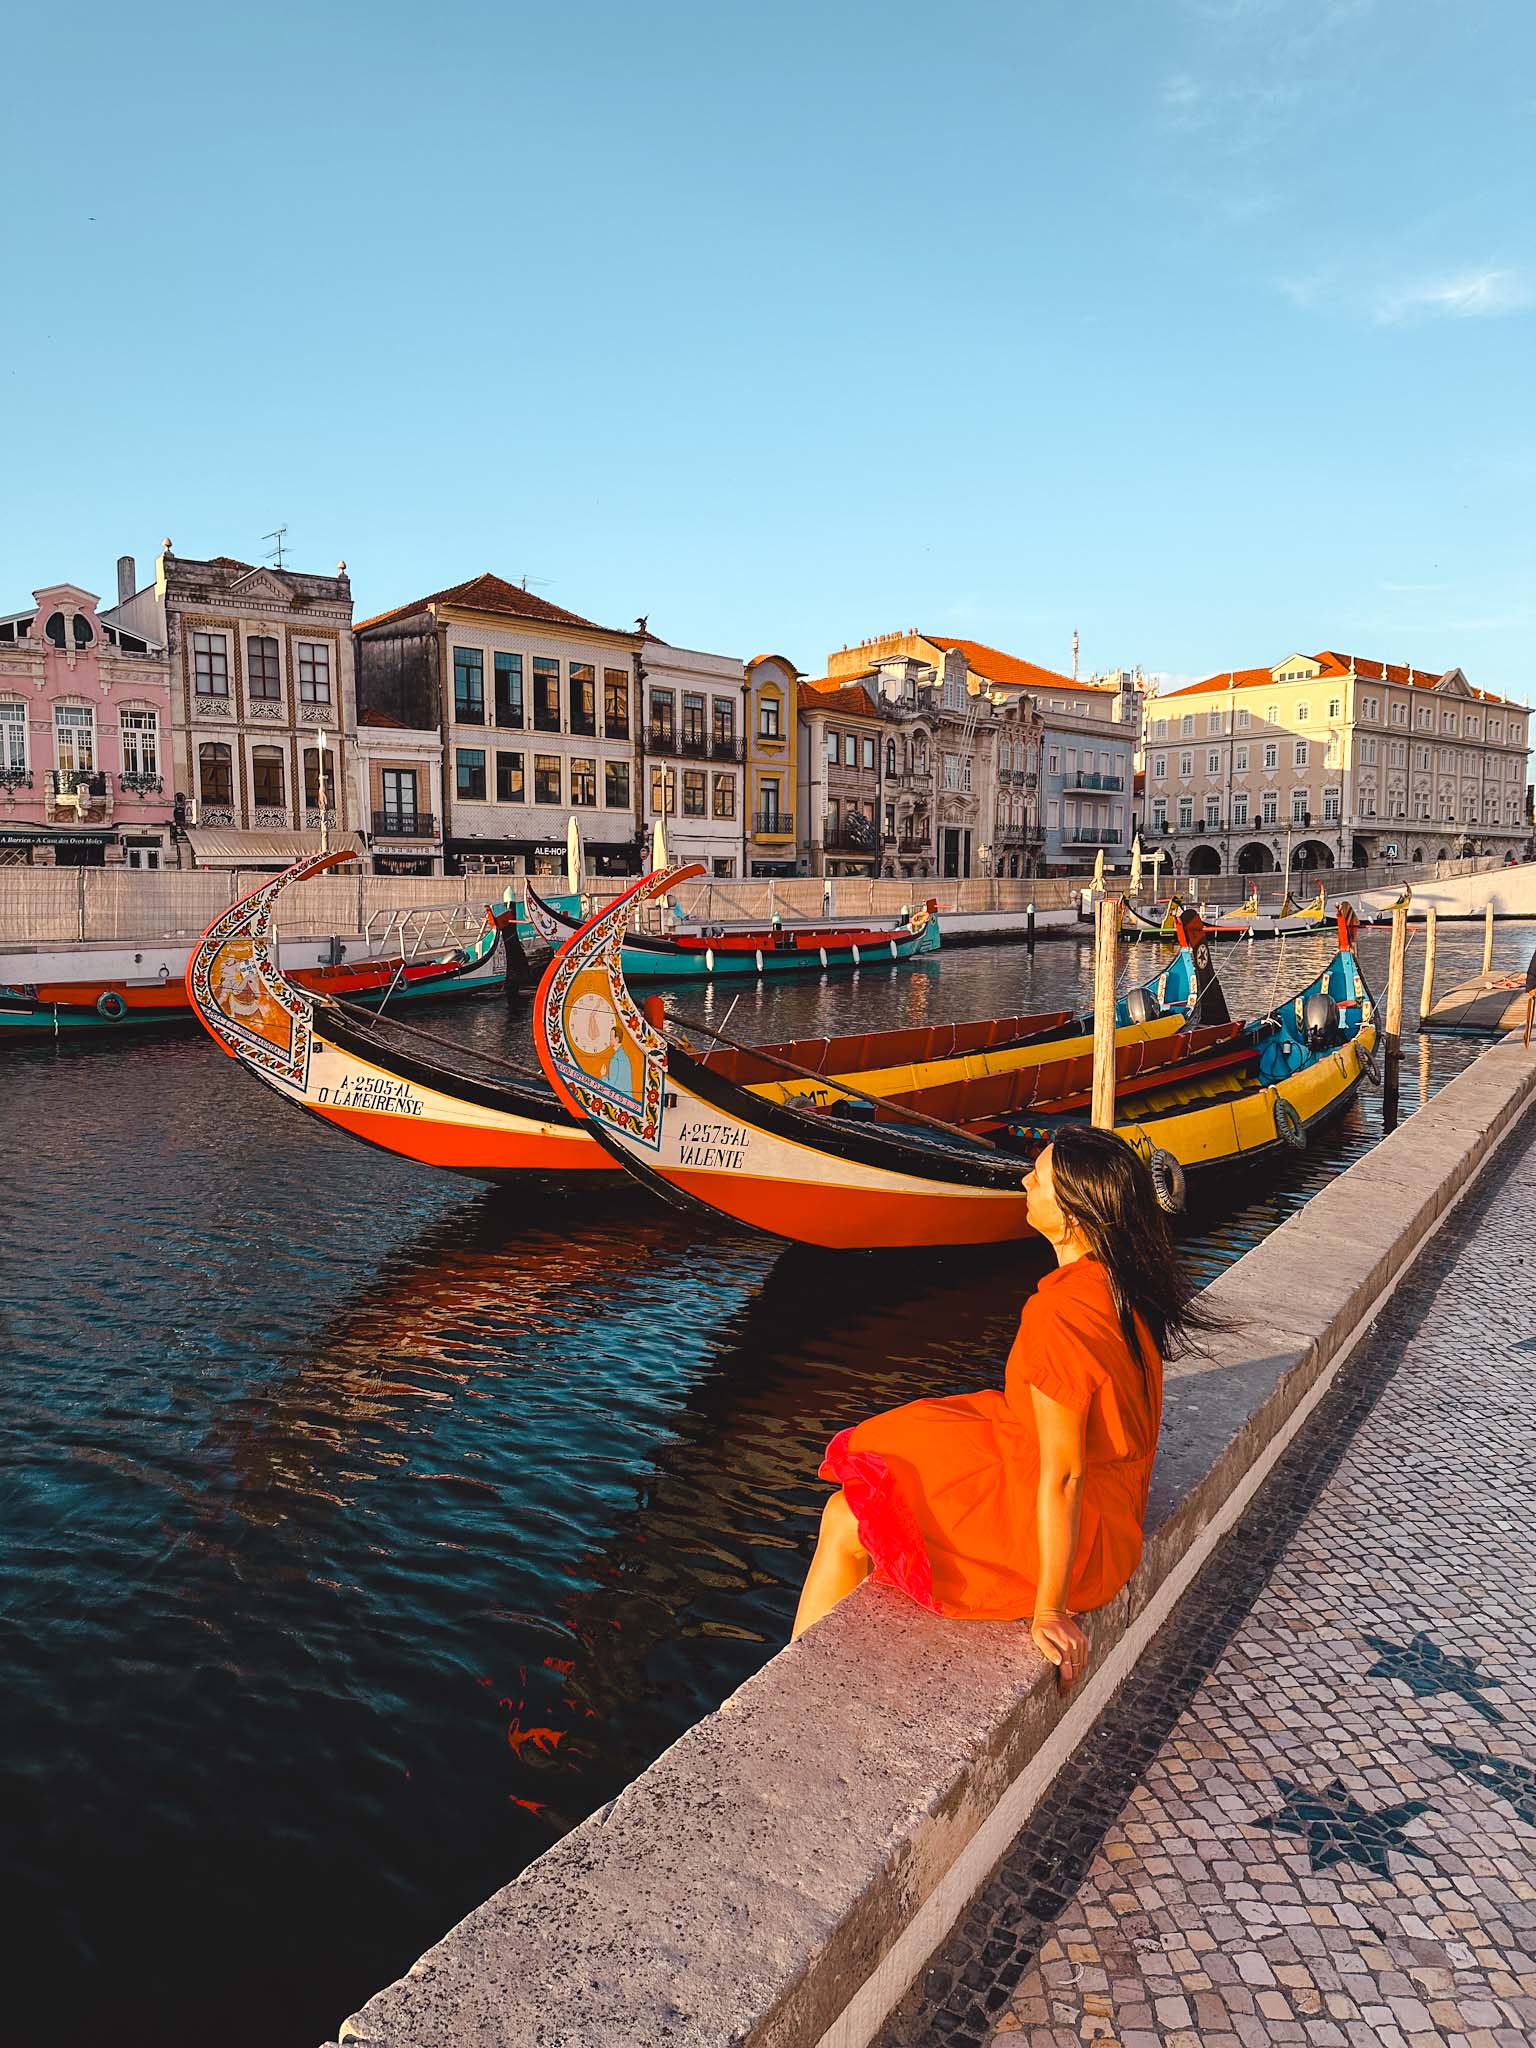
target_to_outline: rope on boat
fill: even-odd
[[[531,1079],[547,1085],[543,1070],[483,1052],[393,1015],[389,1019],[391,1032],[412,1035],[477,1063],[500,1067],[524,1080]],[[369,1027],[376,1027],[379,1021],[378,1013],[338,998],[336,1006],[366,1032]],[[389,1033],[375,1032],[378,1037],[387,1038]]]

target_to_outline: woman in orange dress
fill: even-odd
[[[796,1637],[868,1576],[897,1587],[934,1612],[965,1619],[1030,1620],[1034,1641],[1069,1686],[1083,1669],[1088,1639],[1072,1615],[1111,1601],[1136,1568],[1161,1412],[1163,1355],[1191,1329],[1214,1327],[1215,1319],[1199,1309],[1142,1159],[1122,1138],[1096,1128],[1071,1126],[1042,1151],[1025,1182],[1029,1222],[1053,1245],[1058,1263],[1025,1302],[1003,1389],[910,1403],[843,1430],[830,1444],[820,1473],[840,1486],[827,1505],[793,1629]]]

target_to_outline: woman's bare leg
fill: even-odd
[[[872,1560],[862,1544],[855,1516],[841,1489],[830,1497],[822,1513],[818,1544],[804,1584],[792,1632],[793,1641],[858,1586],[870,1573]]]

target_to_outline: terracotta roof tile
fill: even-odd
[[[1312,656],[1322,671],[1316,680],[1331,680],[1348,677],[1352,666],[1357,679],[1373,681],[1428,690],[1434,689],[1445,672],[1412,670],[1405,665],[1346,655],[1330,649]],[[1189,695],[1223,691],[1232,686],[1242,690],[1276,683],[1270,667],[1236,670],[1232,679],[1226,671],[1158,697],[1158,703]],[[1480,701],[1526,709],[1514,700],[1469,687],[1471,695]]]
[[[358,622],[358,631],[419,613],[431,606],[446,606],[498,616],[514,617],[536,623],[579,626],[601,631],[623,631],[604,627],[521,588],[489,572]]]
[[[1095,694],[1114,694],[1113,686],[1084,683],[979,642],[942,635],[926,635],[937,646],[960,651],[973,672],[989,681],[1034,690],[1091,692]]]
[[[861,683],[848,684],[841,681],[822,678],[800,683],[798,700],[800,710],[828,712],[844,717],[879,718],[879,711],[871,696]]]

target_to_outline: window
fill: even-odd
[[[1236,726],[1238,730],[1248,731],[1251,726],[1251,712],[1245,708],[1238,710],[1236,717]]]
[[[1184,714],[1181,719],[1181,737],[1193,736],[1195,722],[1193,714]]]
[[[454,681],[454,718],[457,723],[482,725],[485,721],[483,682],[483,656],[479,649],[455,647],[453,651]]]
[[[1500,720],[1494,719],[1489,721],[1488,736],[1490,741],[1496,742],[1500,740],[1502,735],[1502,724]]]
[[[1208,830],[1218,828],[1220,819],[1220,799],[1218,795],[1208,794],[1205,799],[1205,825]]]
[[[522,729],[525,723],[524,682],[522,656],[516,653],[496,652],[494,656],[494,715],[496,727],[504,729]]]
[[[971,756],[967,754],[962,757],[960,762],[962,791],[969,792],[972,788],[972,775],[973,765]]]
[[[857,736],[850,732],[844,735],[843,746],[843,754],[844,766],[853,767],[857,765]]]
[[[1299,701],[1295,708],[1295,717],[1297,723],[1309,722],[1310,714],[1309,704],[1305,701]]]
[[[562,801],[562,764],[559,755],[536,754],[534,758],[534,802],[538,805],[559,805]]]
[[[25,771],[27,767],[27,715],[25,703],[8,700],[0,703],[0,771]]]
[[[876,765],[876,743],[873,737],[864,737],[861,741],[861,766],[867,770],[874,770]]]
[[[729,774],[716,774],[713,778],[713,816],[717,819],[733,819],[736,814],[736,778]]]
[[[597,782],[595,757],[576,757],[570,761],[570,802],[573,807],[595,807],[597,800]]]
[[[1181,830],[1191,828],[1193,824],[1193,798],[1189,796],[1181,796],[1178,800],[1178,823]]]
[[[650,694],[650,718],[649,743],[652,748],[671,750],[676,744],[676,703],[675,692],[670,689],[653,688]]]
[[[1153,826],[1160,830],[1167,825],[1167,801],[1165,797],[1160,796],[1153,799],[1151,809]]]
[[[627,761],[610,761],[604,762],[604,806],[611,809],[629,809],[631,802],[630,765]]]
[[[304,750],[302,761],[306,808],[320,809],[322,798],[322,766],[324,770],[324,784],[323,793],[326,805],[333,808],[335,803],[334,771],[329,763],[324,761],[321,751],[317,746]]]
[[[1362,765],[1375,765],[1377,761],[1377,751],[1378,743],[1374,736],[1362,737],[1360,744],[1360,758]]]
[[[1335,697],[1328,700],[1327,716],[1331,720],[1339,719],[1342,707],[1340,698]]]
[[[1265,717],[1267,724],[1274,725],[1279,724],[1279,705],[1272,703],[1266,707]]]
[[[1208,733],[1217,734],[1223,730],[1223,713],[1218,709],[1213,709],[1208,714]]]
[[[1048,751],[1047,770],[1048,774],[1055,776],[1060,772],[1060,755],[1057,749],[1053,748]]]
[[[604,734],[611,739],[627,739],[629,735],[629,677],[623,669],[604,668]]]
[[[280,693],[279,656],[278,640],[274,637],[260,636],[247,639],[247,676],[249,697],[253,701],[275,701]]]
[[[286,807],[284,760],[282,748],[274,746],[257,746],[252,750],[253,802],[259,806],[282,809]]]
[[[764,779],[760,784],[759,795],[762,825],[766,829],[772,829],[780,815],[780,780],[776,777]]]
[[[707,778],[703,770],[685,769],[683,776],[683,797],[682,812],[685,817],[703,818],[706,814]]]
[[[1181,778],[1189,778],[1193,772],[1193,756],[1191,751],[1181,752],[1179,759],[1179,771]]]
[[[1402,767],[1406,765],[1406,743],[1401,741],[1394,741],[1389,743],[1388,756],[1388,766],[1393,767]]]
[[[712,700],[713,741],[715,756],[728,758],[734,751],[734,702],[729,698],[716,696]]]
[[[1277,768],[1278,758],[1278,747],[1276,742],[1265,743],[1263,750],[1263,766],[1266,771],[1273,771]]]
[[[525,756],[521,751],[497,750],[495,755],[496,799],[498,803],[523,805],[526,801]]]
[[[328,643],[300,642],[296,646],[300,702],[329,704],[331,700],[331,651]]]
[[[123,711],[120,716],[120,738],[124,776],[155,778],[159,775],[158,756],[158,714],[152,709]],[[0,766],[4,766],[3,747],[0,747]]]
[[[199,792],[202,803],[209,805],[228,806],[232,804],[232,755],[230,746],[222,743],[201,743],[198,748],[199,764]]]
[[[533,713],[535,730],[546,732],[557,732],[561,731],[560,714],[560,674],[558,658],[534,657],[532,662]]]
[[[1221,771],[1222,759],[1220,752],[1216,750],[1209,750],[1207,758],[1207,773],[1211,776],[1219,775]]]
[[[221,633],[194,631],[192,637],[195,694],[200,698],[227,698],[229,694],[228,660],[226,636]]]
[[[1274,825],[1278,819],[1278,797],[1275,791],[1264,791],[1261,800],[1261,822],[1265,825]]]
[[[1297,768],[1306,768],[1309,760],[1309,743],[1304,740],[1296,740],[1294,744],[1293,752],[1294,760],[1293,765]]]
[[[841,823],[841,804],[839,799],[831,798],[828,803],[825,824],[825,839],[827,843],[835,843],[839,835]],[[849,809],[856,809],[854,805]]]
[[[1249,797],[1247,792],[1235,792],[1232,799],[1232,826],[1246,829],[1249,821]]]
[[[1377,721],[1379,717],[1379,699],[1373,695],[1361,698],[1361,718],[1367,721]]]
[[[594,664],[572,661],[569,666],[570,731],[574,734],[590,737],[596,735],[596,674]]]
[[[456,780],[456,794],[461,801],[485,801],[487,796],[485,750],[477,748],[458,748],[455,752]]]
[[[1337,822],[1340,817],[1340,790],[1334,786],[1323,790],[1323,818],[1325,822]]]
[[[1291,820],[1293,824],[1304,825],[1309,823],[1308,794],[1307,790],[1293,790],[1291,804]]]
[[[780,704],[777,697],[765,696],[759,703],[759,736],[763,738],[780,738]],[[777,784],[764,784],[763,791],[765,801],[769,786],[774,787],[776,800]]]
[[[56,767],[66,773],[92,772],[95,766],[94,743],[94,715],[90,707],[58,704],[54,711]]]
[[[675,771],[658,765],[652,767],[650,777],[650,802],[653,815],[660,816],[671,815],[675,812],[676,802]]]
[[[1463,729],[1464,735],[1468,737],[1477,737],[1479,729],[1478,719],[1468,714],[1464,720]]]
[[[838,764],[840,756],[840,739],[837,732],[829,730],[826,735],[826,752],[828,764],[834,766]]]
[[[1443,732],[1454,735],[1457,731],[1457,721],[1455,713],[1447,712],[1443,714]]]
[[[953,791],[960,789],[959,758],[955,753],[946,751],[943,756],[943,787],[947,790]]]
[[[1165,779],[1167,774],[1167,756],[1160,754],[1153,757],[1153,771],[1154,779],[1159,780]]]
[[[1234,773],[1247,773],[1249,766],[1249,748],[1245,745],[1236,747],[1234,751]]]
[[[684,692],[682,698],[682,744],[685,751],[696,754],[704,752],[706,744],[706,701],[702,693]]]
[[[1152,737],[1157,740],[1167,739],[1168,733],[1168,721],[1165,717],[1154,721],[1152,733]]]
[[[384,769],[380,772],[385,830],[414,837],[419,828],[416,770]]]
[[[1430,750],[1426,748],[1417,748],[1415,752],[1415,766],[1421,770],[1427,770],[1430,766]]]

